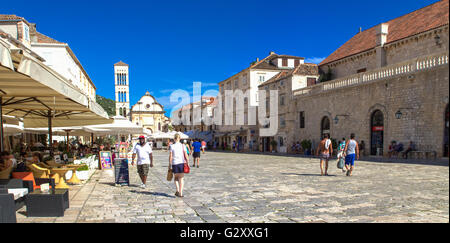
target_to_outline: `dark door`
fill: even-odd
[[[445,121],[444,138],[444,148],[443,157],[449,157],[449,105],[447,105],[445,113]]]
[[[380,155],[383,155],[384,133],[384,116],[383,114],[379,109],[372,114],[371,123],[371,155],[378,155],[378,152],[380,152]]]
[[[324,117],[322,120],[321,125],[321,138],[322,140],[325,134],[331,135],[330,134],[330,119],[328,117]]]

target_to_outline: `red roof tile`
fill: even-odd
[[[388,21],[388,35],[386,44],[393,42],[430,30],[449,24],[449,0],[443,0],[398,18]],[[372,49],[376,47],[376,26],[357,34],[334,52],[318,65],[322,65],[339,60],[343,58],[363,52]]]
[[[116,66],[129,66],[129,65],[121,61],[115,64],[113,65]]]
[[[36,31],[37,42],[39,43],[56,44],[67,44],[62,42],[61,42],[47,36],[43,34]]]

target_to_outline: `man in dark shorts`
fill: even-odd
[[[328,170],[329,160],[333,151],[332,143],[330,139],[328,134],[325,134],[323,139],[319,144],[318,148],[316,152],[316,156],[320,156],[320,158],[321,176],[328,176]],[[324,161],[325,163],[325,171],[324,168]]]
[[[134,167],[134,161],[137,154],[137,167],[138,173],[141,179],[142,183],[139,187],[144,188],[146,187],[146,183],[147,177],[149,171],[149,167],[153,167],[153,162],[152,149],[148,143],[146,143],[145,138],[144,136],[140,136],[139,141],[135,146],[133,150],[132,160],[132,164]]]
[[[194,151],[193,154],[194,160],[194,164],[193,166],[194,168],[197,163],[197,168],[199,168],[199,163],[201,154],[201,150],[202,146],[200,142],[197,140],[195,140],[195,141],[192,145]]]

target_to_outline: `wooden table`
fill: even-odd
[[[70,170],[72,169],[68,168],[52,168],[51,171],[53,173],[55,173],[59,174],[60,177],[59,182],[56,186],[55,188],[60,189],[69,189],[69,186],[66,184],[65,179],[65,174]]]
[[[76,172],[79,168],[85,166],[83,165],[67,165],[66,167],[71,169],[72,171],[72,176],[67,182],[67,183],[75,185],[77,185],[81,184],[81,180],[79,180],[78,176],[77,178]]]

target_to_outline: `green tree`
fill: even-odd
[[[97,101],[98,104],[106,111],[109,116],[115,116],[116,114],[115,106],[116,108],[115,102],[114,100],[97,95],[96,97]]]

